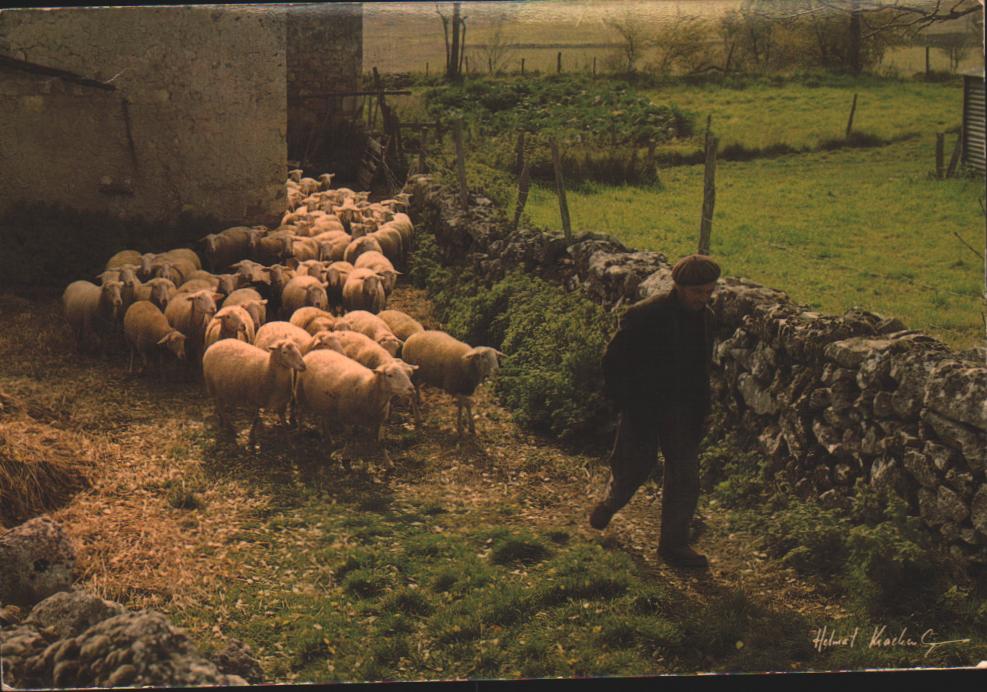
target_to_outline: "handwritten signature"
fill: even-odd
[[[937,641],[935,629],[930,628],[925,630],[917,639],[908,633],[908,628],[904,627],[896,634],[890,634],[886,625],[874,626],[869,639],[860,638],[862,628],[856,627],[851,631],[840,633],[834,628],[826,626],[813,630],[814,634],[812,641],[814,648],[821,653],[830,648],[855,648],[859,644],[871,649],[912,648],[926,647],[924,656],[928,657],[935,650],[946,645],[971,643],[971,639],[962,639]]]

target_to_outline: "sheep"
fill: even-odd
[[[498,355],[504,358],[504,354],[490,347],[472,347],[442,331],[425,331],[413,335],[403,344],[402,357],[405,362],[419,366],[413,377],[415,386],[416,402],[420,407],[420,387],[422,383],[440,388],[456,397],[457,403],[457,434],[461,436],[463,427],[462,420],[465,408],[470,433],[476,435],[472,413],[472,396],[480,383],[499,369]],[[421,419],[418,406],[415,406],[416,426],[421,427]]]
[[[294,271],[280,264],[274,264],[264,269],[270,278],[270,284],[266,294],[269,302],[268,307],[274,314],[280,314],[280,304],[281,296],[286,285],[294,276]]]
[[[408,375],[399,363],[392,363],[379,366],[372,370],[333,350],[320,349],[309,352],[304,358],[306,369],[298,376],[295,394],[299,411],[298,420],[300,425],[302,412],[308,412],[319,417],[324,435],[331,421],[369,428],[373,441],[380,443],[382,424],[389,411],[391,398],[410,396],[414,390]],[[381,449],[385,465],[393,467],[386,450]]]
[[[350,312],[338,320],[333,330],[337,331],[350,330],[357,331],[364,334],[386,349],[392,356],[396,356],[402,346],[402,342],[394,335],[385,322],[370,312],[357,310]]]
[[[290,324],[300,328],[310,334],[313,334],[324,329],[333,330],[337,321],[329,312],[315,307],[303,307],[294,311],[289,320]]]
[[[325,213],[315,219],[312,230],[317,233],[321,233],[331,231],[337,231],[345,233],[345,228],[337,216]]]
[[[414,228],[410,218],[407,214],[398,211],[394,216],[389,223],[401,233],[403,246],[405,254],[410,252],[414,246]]]
[[[368,236],[362,236],[364,237],[356,238],[345,248],[343,260],[353,264],[359,255],[370,250],[375,250],[382,253],[382,249],[379,242],[375,238]]]
[[[164,355],[168,351],[180,361],[185,358],[185,335],[172,327],[163,313],[157,306],[146,300],[135,301],[127,310],[123,322],[124,337],[129,347],[130,353],[128,372],[132,373],[135,353],[141,356],[142,366],[139,372],[143,374],[148,365],[150,356],[157,358],[159,376],[164,378]]]
[[[125,314],[130,305],[135,301],[135,296],[137,288],[141,283],[137,276],[136,270],[139,269],[137,265],[128,264],[120,266],[118,270],[119,274],[118,279],[123,285],[121,291],[122,304],[121,307],[121,314]]]
[[[225,270],[233,263],[247,256],[251,248],[251,239],[255,236],[254,229],[241,226],[226,229],[216,234],[209,234],[200,239],[203,244],[205,254],[211,271],[215,272]]]
[[[384,293],[388,295],[394,290],[399,272],[397,272],[389,259],[382,254],[375,251],[370,251],[364,253],[359,256],[354,264],[354,268],[365,268],[369,269],[382,278]]]
[[[293,169],[288,172],[289,181],[296,183],[296,184],[300,182],[303,174],[303,169]]]
[[[232,305],[223,307],[217,311],[206,327],[204,338],[204,350],[208,350],[213,344],[223,339],[232,338],[253,344],[255,333],[254,324],[250,314],[242,307],[238,305]]]
[[[336,231],[330,231],[313,237],[320,249],[320,259],[323,261],[343,261],[345,254],[347,248],[353,240],[352,236],[344,232]]]
[[[241,404],[249,404],[255,408],[253,419],[249,433],[248,444],[252,446],[256,438],[256,432],[261,423],[260,410],[283,411],[292,396],[292,371],[305,372],[306,366],[298,347],[288,338],[275,342],[264,349],[233,339],[225,339],[214,344],[206,351],[202,361],[203,373],[208,393],[214,399],[220,430],[225,429],[236,435],[231,418],[224,409]]]
[[[251,288],[238,289],[230,294],[224,299],[222,307],[240,306],[250,315],[254,330],[259,330],[266,321],[267,315],[267,311],[266,306],[268,301],[262,298],[260,294],[255,290]]]
[[[230,265],[230,268],[235,270],[241,286],[248,284],[259,285],[257,284],[271,285],[270,269],[261,264],[248,259],[245,259]]]
[[[150,278],[165,278],[170,280],[180,287],[184,281],[184,275],[181,270],[173,262],[164,260],[154,262],[151,266]]]
[[[172,260],[180,260],[191,263],[195,269],[203,269],[199,255],[194,250],[187,248],[177,248],[157,254],[157,258]]]
[[[121,290],[123,285],[120,281],[110,280],[99,286],[87,281],[81,280],[70,283],[66,288],[62,297],[64,312],[76,339],[77,350],[82,351],[86,339],[94,336],[99,340],[103,355],[107,352],[109,339],[114,332],[119,321],[122,302]]]
[[[237,289],[241,281],[240,275],[236,274],[213,274],[201,269],[193,272],[185,278],[185,283],[194,280],[204,280],[210,282],[212,288],[221,293],[228,295]]]
[[[343,291],[346,281],[350,274],[355,268],[353,265],[347,262],[339,261],[328,264],[326,275],[327,287],[327,296],[329,301],[330,309],[338,313],[344,312],[343,295]]]
[[[376,240],[381,247],[382,254],[393,262],[406,266],[407,257],[404,248],[404,241],[399,231],[393,226],[385,224],[376,231],[368,236]]]
[[[326,276],[327,268],[325,264],[319,260],[312,259],[299,262],[295,269],[296,276],[302,276],[306,275],[315,277],[321,281],[326,281]]]
[[[320,188],[323,190],[330,190],[332,178],[337,174],[329,173],[324,173],[316,177],[320,184]]]
[[[371,338],[359,332],[342,330],[334,333],[333,349],[371,369],[386,364],[396,362],[402,365],[410,377],[417,367],[410,365],[395,357]]]
[[[118,268],[127,265],[140,265],[141,261],[141,253],[134,250],[121,250],[113,255],[106,263],[104,269],[109,270]]]
[[[141,300],[150,301],[162,311],[166,308],[168,303],[177,292],[177,289],[173,282],[167,279],[159,278],[153,278],[142,284],[136,285],[134,291],[134,303]]]
[[[292,239],[291,252],[291,256],[299,261],[312,260],[319,260],[322,254],[322,250],[319,242],[310,237],[302,237],[296,236]]]
[[[384,321],[398,339],[405,341],[413,335],[425,331],[423,325],[410,316],[403,312],[396,310],[385,310],[378,313],[377,317]]]
[[[349,274],[343,287],[343,305],[347,311],[364,310],[375,314],[381,311],[386,305],[386,293],[384,287],[383,279],[370,269],[364,268],[355,268]]]
[[[329,306],[326,291],[327,284],[311,276],[296,276],[288,282],[283,291],[281,298],[281,312],[283,316],[288,317],[298,308],[308,306],[318,307],[324,309]]]
[[[216,312],[216,301],[222,299],[221,295],[208,289],[203,289],[191,293],[177,294],[167,305],[164,313],[170,324],[186,336],[186,355],[189,363],[194,367],[201,362],[204,334],[209,321]]]
[[[292,241],[295,234],[285,231],[278,231],[262,237],[255,238],[249,248],[249,254],[253,259],[265,265],[275,264],[292,255]],[[246,251],[240,258],[248,255]]]
[[[319,191],[321,187],[318,181],[309,177],[302,177],[299,182],[299,188],[302,193],[308,195]]]

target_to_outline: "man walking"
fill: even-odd
[[[709,565],[705,557],[689,548],[689,529],[699,498],[698,446],[705,432],[705,420],[710,410],[709,368],[713,341],[712,311],[709,306],[721,270],[707,255],[694,254],[681,259],[672,269],[673,288],[632,305],[626,312],[604,355],[603,364],[606,393],[621,411],[615,442],[609,460],[611,474],[606,497],[592,511],[589,524],[599,530],[605,529],[613,515],[626,504],[656,466],[659,443],[664,459],[664,469],[659,556],[672,566],[704,569]]]

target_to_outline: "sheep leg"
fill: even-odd
[[[261,419],[260,410],[259,406],[255,411],[248,438],[248,446],[254,446],[256,442],[256,434],[257,430],[261,425]]]
[[[475,424],[472,412],[472,397],[462,397],[465,408],[469,430],[472,435],[476,436]]]
[[[128,374],[133,374],[134,352],[135,350],[132,344],[130,347],[129,354]]]
[[[411,399],[412,410],[415,420],[416,431],[422,428],[421,405],[419,386],[416,383],[414,396]]]

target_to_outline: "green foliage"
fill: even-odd
[[[521,130],[532,132],[551,131],[572,143],[645,144],[650,141],[662,141],[690,134],[692,130],[691,117],[673,106],[657,106],[639,95],[628,83],[615,80],[595,81],[583,75],[564,74],[537,79],[471,79],[463,84],[432,88],[425,92],[426,106],[431,116],[449,122],[463,116],[493,133],[515,133]]]
[[[840,512],[801,502],[792,502],[790,506],[772,516],[772,520],[763,526],[763,542],[769,556],[780,559],[803,575],[817,575],[827,578],[840,573],[847,559],[846,536],[849,529],[849,522]]]
[[[522,564],[529,565],[542,561],[550,554],[548,549],[540,542],[528,533],[521,535],[507,535],[494,542],[490,559],[494,564],[503,565]]]
[[[942,572],[934,552],[922,547],[906,537],[890,522],[883,522],[874,526],[861,525],[851,528],[846,541],[849,557],[847,564],[847,591],[860,601],[863,607],[872,612],[913,612],[916,605],[935,595],[935,589],[939,585]]]

